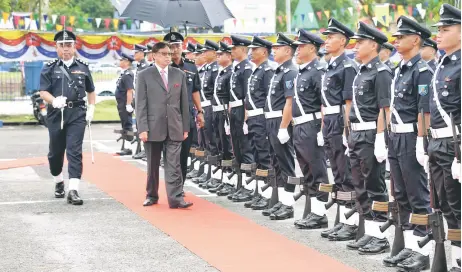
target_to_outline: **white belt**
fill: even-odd
[[[296,125],[302,124],[308,122],[309,122],[316,119],[321,119],[321,112],[315,112],[317,113],[312,113],[308,114],[293,118],[293,124]]]
[[[211,101],[209,100],[205,100],[201,102],[201,107],[207,107],[211,105]]]
[[[223,105],[218,105],[216,106],[212,106],[213,110],[213,112],[219,112],[224,110]]]
[[[229,103],[230,108],[238,107],[243,105],[243,101],[241,100],[238,100],[230,102]]]
[[[323,108],[323,113],[324,115],[337,114],[341,112],[341,106],[339,105],[335,105],[337,106],[331,106],[323,107],[322,110]]]
[[[446,138],[453,137],[452,127],[445,127],[443,128],[436,129],[430,128],[432,136],[432,138],[437,138],[435,139],[442,138]],[[458,127],[456,127],[456,132],[458,136],[460,133]]]
[[[390,125],[391,127],[391,131],[394,133],[407,133],[414,132],[414,125],[413,123],[403,124],[395,124],[391,123]]]
[[[376,129],[376,122],[363,122],[361,123],[351,123],[351,129],[354,131],[362,131]]]
[[[265,112],[265,117],[266,119],[270,119],[280,117],[282,117],[282,110],[278,110],[280,111],[275,111]]]
[[[264,110],[262,109],[256,109],[254,110],[249,110],[247,113],[248,117],[252,117],[257,116],[264,114]]]

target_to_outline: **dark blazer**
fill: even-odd
[[[136,85],[136,113],[137,127],[139,132],[148,132],[148,141],[164,141],[168,138],[173,141],[183,141],[183,134],[190,131],[189,118],[189,106],[186,77],[184,72],[176,68],[168,66],[168,92],[166,89],[157,67],[154,65],[145,69],[138,73]]]

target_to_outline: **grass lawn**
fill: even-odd
[[[119,117],[116,106],[116,100],[106,100],[98,103],[95,107],[94,121],[109,121],[120,120]],[[33,115],[0,115],[0,119],[5,124],[13,122],[37,122]]]

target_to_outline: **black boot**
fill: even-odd
[[[265,216],[269,216],[273,213],[280,209],[283,205],[281,202],[276,203],[272,208],[270,208],[266,209],[262,211],[262,215]]]
[[[67,201],[69,204],[76,205],[81,205],[83,204],[83,200],[79,197],[78,192],[75,190],[70,190],[68,194]]]
[[[62,182],[56,183],[55,186],[55,198],[64,198],[65,196],[65,188],[63,180]]]
[[[374,237],[364,246],[359,248],[358,250],[359,254],[364,255],[374,255],[379,254],[390,251],[390,246],[388,241],[386,238],[380,239],[376,237]]]
[[[141,158],[146,157],[146,155],[145,151],[140,151],[140,152],[132,156],[133,159],[143,159]]]
[[[262,197],[258,202],[251,206],[251,209],[254,210],[262,210],[267,209],[267,208],[269,204],[269,199],[266,199],[266,198],[262,196]]]
[[[337,232],[343,227],[343,223],[339,223],[332,228],[321,232],[321,237],[326,238],[328,238],[329,235]]]
[[[408,258],[401,262],[397,264],[397,267],[399,267],[399,271],[419,271],[426,270],[430,268],[430,260],[429,256],[425,256],[417,252],[413,251]]]
[[[326,215],[322,216],[312,213],[310,213],[307,217],[307,219],[298,221],[294,223],[297,228],[302,229],[314,229],[327,228],[328,224],[328,220]]]
[[[388,267],[395,267],[400,263],[406,259],[411,255],[412,251],[411,249],[405,248],[402,250],[396,255],[392,257],[390,256],[386,257],[383,261],[383,264]]]
[[[199,171],[195,169],[192,170],[186,174],[186,178],[189,179],[195,178],[199,176],[198,175]]]
[[[294,217],[294,210],[292,206],[288,206],[283,204],[281,208],[280,208],[276,211],[275,212],[270,214],[270,219],[273,220],[284,220],[289,219]]]
[[[347,249],[353,250],[357,250],[360,248],[365,246],[366,244],[370,242],[373,237],[366,234],[365,235],[356,241],[351,242],[347,244]]]
[[[253,198],[249,201],[244,204],[245,209],[246,208],[251,208],[253,204],[254,205],[256,204],[261,200],[262,196],[258,194],[259,195],[253,196]]]
[[[341,229],[337,232],[332,232],[334,233],[329,234],[328,239],[331,241],[342,241],[355,240],[357,235],[358,227],[355,225],[350,225],[344,224]]]

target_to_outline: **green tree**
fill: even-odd
[[[10,10],[10,0],[0,0],[0,10],[5,12],[9,12]]]

